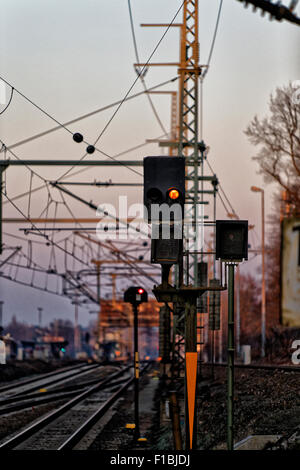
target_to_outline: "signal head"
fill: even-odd
[[[175,201],[175,200],[179,199],[180,195],[179,191],[175,188],[170,188],[168,191],[168,196],[171,200]]]
[[[162,220],[165,222],[169,219],[169,214],[166,205],[173,211],[176,220],[182,220],[182,215],[184,207],[185,197],[185,157],[180,157],[172,158],[165,156],[150,156],[144,158],[144,195],[145,217],[150,223]],[[177,206],[174,210],[171,207],[176,204],[180,206],[181,212],[179,211]]]
[[[216,259],[220,259],[223,261],[233,261],[240,262],[248,259],[248,221],[244,220],[216,220]]]
[[[150,188],[147,192],[147,198],[153,203],[158,203],[162,201],[162,195],[161,191],[157,188]]]
[[[132,304],[133,305],[138,305],[144,302],[148,302],[148,295],[144,288],[143,288],[139,286],[132,286],[127,289],[124,294],[124,302],[128,302]]]

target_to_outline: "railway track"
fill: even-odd
[[[300,366],[285,366],[273,365],[261,364],[263,365],[257,364],[239,364],[235,363],[233,367],[241,369],[265,370],[276,371],[274,370],[289,372],[300,372]],[[227,367],[227,363],[204,363],[203,365],[209,366],[220,367]]]
[[[53,450],[70,449],[74,447],[99,419],[108,411],[118,398],[122,396],[134,380],[130,373],[131,365],[112,374],[81,392],[77,390],[76,395],[58,408],[17,432],[12,436],[4,440],[0,445],[0,450],[9,449],[36,450]],[[143,373],[148,366],[148,364],[142,370]]]
[[[89,386],[99,383],[99,378],[86,382],[84,382],[59,389],[52,390],[40,392],[28,395],[20,395],[16,396],[0,401],[0,415],[3,415],[17,411],[23,410],[27,408],[32,408],[41,405],[49,403],[54,401],[58,401],[73,397],[77,395]],[[121,379],[119,382],[115,382],[114,385],[124,382]]]
[[[84,365],[74,366],[45,374],[41,374],[33,378],[29,379],[21,380],[12,384],[7,385],[0,388],[0,401],[11,396],[15,396],[35,391],[47,386],[51,386],[55,384],[64,383],[77,376],[81,375],[81,376],[101,366],[100,364],[82,364]]]
[[[37,378],[38,384],[24,390],[23,383],[17,384],[17,387],[10,391],[9,395],[0,396],[0,415],[2,415],[34,407],[51,402],[69,398],[76,395],[90,386],[97,384],[107,372],[107,368],[99,363],[95,365],[86,367],[86,366],[74,371],[66,376],[59,374],[54,378],[49,381],[48,377]],[[93,376],[87,380],[89,375]],[[114,371],[114,365],[112,371]],[[20,387],[22,391],[19,391]],[[109,366],[111,371],[111,366]]]

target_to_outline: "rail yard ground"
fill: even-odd
[[[300,449],[300,376],[298,372],[235,369],[235,442],[240,441],[250,435],[278,435],[282,436],[278,445],[268,446],[275,449]],[[152,407],[142,410],[140,421],[143,434],[148,440],[138,447],[134,444],[132,431],[125,428],[127,423],[132,422],[133,413],[130,404],[133,391],[128,391],[126,398],[120,402],[119,406],[112,418],[97,437],[89,449],[94,450],[112,450],[116,449],[127,450],[136,449],[144,447],[151,450],[173,450],[173,438],[171,426],[171,422],[160,422],[161,402],[161,393],[158,380],[156,390],[152,387],[151,382],[157,378],[153,377],[147,376],[141,381],[145,391],[150,386],[153,392]],[[215,379],[210,381],[210,367],[204,365],[204,378],[199,387],[198,416],[198,449],[207,450],[226,450],[226,368],[215,368]]]
[[[265,449],[276,450],[300,450],[300,374],[296,371],[253,369],[243,369],[235,368],[234,427],[235,444],[251,435],[276,435],[281,436],[276,444],[267,444]],[[76,449],[94,451],[111,451],[115,450],[126,451],[144,450],[157,451],[174,451],[171,420],[165,415],[165,401],[162,384],[159,378],[158,365],[156,364],[140,379],[140,427],[142,436],[147,438],[146,442],[136,444],[133,435],[133,429],[126,428],[127,423],[134,423],[133,388],[129,388],[125,395],[109,411],[107,416],[94,426],[93,432],[78,445]],[[203,450],[226,450],[226,367],[215,366],[213,380],[211,376],[211,365],[202,365],[202,377],[198,389],[198,439],[197,448]],[[3,416],[0,425],[0,440],[61,405],[61,401],[38,406]],[[44,373],[53,370],[50,365],[36,364],[25,367],[24,375],[28,376],[30,370],[36,374],[38,369]],[[10,383],[13,378],[13,366],[9,376],[11,381],[1,381],[1,386]],[[21,373],[18,368],[14,373],[19,378]]]
[[[4,365],[0,365],[0,387],[10,381],[17,380],[17,379],[32,376],[35,374],[39,374],[51,372],[63,368],[82,363],[77,360],[66,358],[66,359],[54,361],[53,360],[49,361],[35,359],[35,360],[20,361],[10,360]]]

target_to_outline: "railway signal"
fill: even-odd
[[[183,247],[182,243],[185,193],[185,157],[179,157],[173,158],[162,156],[150,156],[144,158],[144,199],[145,217],[148,222],[152,224],[151,263],[157,263],[163,265],[171,265],[180,263],[182,258],[182,253]]]
[[[223,261],[237,261],[237,262],[248,259],[248,221],[242,220],[216,220],[216,259],[220,259]]]
[[[146,291],[143,287],[139,286],[131,286],[125,291],[124,296],[124,302],[131,303],[133,308],[134,316],[134,377],[135,399],[135,418],[134,435],[136,440],[140,440],[139,415],[139,363],[138,340],[138,306],[142,303],[148,301],[148,295]]]
[[[228,268],[228,327],[227,360],[227,446],[228,450],[233,450],[233,415],[234,393],[234,268],[238,263],[248,259],[248,221],[242,220],[216,220],[216,259],[220,259],[226,263]]]
[[[135,305],[139,305],[140,303],[147,302],[148,300],[148,295],[144,288],[140,287],[132,286],[127,289],[124,294],[124,302],[130,303],[134,306]]]
[[[144,205],[147,211],[148,222],[170,222],[170,213],[173,217],[173,220],[182,220],[185,196],[185,157],[180,157],[172,158],[164,156],[150,156],[144,158]]]

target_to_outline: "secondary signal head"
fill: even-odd
[[[248,220],[216,220],[216,259],[220,259],[223,261],[233,261],[240,262],[248,259]]]
[[[132,304],[133,305],[138,305],[144,302],[148,302],[148,295],[144,288],[143,288],[139,286],[131,286],[125,291],[124,296],[124,302],[128,302]]]

